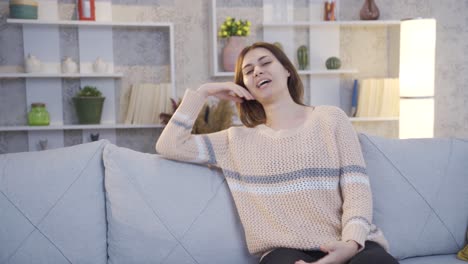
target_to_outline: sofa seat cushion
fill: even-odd
[[[180,263],[193,264],[214,263],[239,264],[258,263],[257,259],[251,257],[248,253],[243,232],[228,189],[223,176],[220,171],[201,166],[167,160],[153,154],[147,154],[109,144],[104,151],[106,202],[108,226],[108,245],[109,263]]]
[[[410,139],[406,140],[388,139],[361,134],[360,140],[367,167],[373,195],[374,211],[374,223],[382,229],[390,245],[390,253],[399,259],[419,256],[455,254],[464,246],[468,220],[468,161],[468,142],[457,139]]]
[[[448,255],[439,255],[422,257],[418,257],[410,258],[400,261],[400,264],[466,264],[467,262],[460,260],[456,258],[456,255],[452,254]]]
[[[107,263],[106,232],[105,203],[103,180],[104,176],[102,160],[102,150],[107,141],[100,141],[71,147],[36,152],[5,154],[0,156],[0,263]]]

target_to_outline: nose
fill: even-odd
[[[257,66],[254,68],[254,76],[256,77],[262,74],[263,74],[263,69],[262,71],[261,67]]]

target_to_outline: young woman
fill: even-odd
[[[372,199],[364,162],[357,137],[345,113],[337,107],[329,106],[310,107],[303,104],[303,86],[294,66],[282,51],[272,44],[260,42],[245,48],[238,58],[235,75],[235,83],[228,82],[203,84],[195,91],[187,89],[181,104],[164,130],[156,146],[157,152],[168,158],[182,161],[208,164],[222,168],[232,194],[243,225],[250,254],[261,256],[261,264],[340,263],[377,263],[382,264],[399,263],[386,252],[387,243],[381,232],[372,222]],[[193,125],[205,101],[210,96],[236,101],[244,126],[231,128],[216,133],[201,135],[190,135]]]

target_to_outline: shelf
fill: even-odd
[[[298,71],[298,74],[301,75],[327,75],[346,74],[353,74],[358,73],[358,70],[354,69],[340,69],[338,70],[302,70]]]
[[[101,74],[87,73],[77,74],[55,73],[0,73],[0,79],[5,78],[119,78],[123,77],[123,74],[119,73],[115,74]]]
[[[348,119],[352,122],[378,122],[395,121],[399,121],[399,117],[351,117]],[[243,126],[242,122],[239,120],[235,121],[237,122],[233,122],[233,126]]]
[[[398,20],[377,20],[375,21],[298,21],[292,22],[272,23],[274,22],[263,23],[263,27],[310,27],[333,26],[395,26],[400,25],[401,22]]]
[[[153,128],[162,128],[166,125],[156,124],[148,124],[144,125],[134,124],[97,124],[95,125],[61,125],[39,126],[6,126],[0,127],[0,131],[40,131],[49,130],[47,131],[56,130],[77,130],[98,129],[130,129]]]
[[[23,19],[7,19],[7,23],[16,24],[23,24],[46,25],[71,26],[86,26],[109,27],[172,27],[174,23],[162,22],[114,22],[92,21],[65,20],[45,20]]]
[[[298,73],[300,75],[328,75],[347,74],[354,74],[358,73],[358,70],[354,69],[342,69],[338,70],[299,70]],[[216,77],[229,77],[234,76],[234,72],[217,72],[213,75]]]
[[[372,122],[389,121],[399,121],[399,117],[353,117],[349,119],[351,120],[349,121],[354,122]]]
[[[106,129],[133,129],[156,128],[164,128],[166,125],[158,124],[145,124],[141,125],[137,124],[97,124],[95,125],[61,125],[39,126],[6,126],[0,127],[0,132],[11,131],[25,131],[64,130],[83,130]],[[400,117],[352,117],[354,118],[349,118],[351,122],[371,122],[394,121],[398,121]],[[232,125],[236,126],[240,126],[243,124],[241,122],[237,122]]]

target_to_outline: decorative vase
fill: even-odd
[[[374,0],[365,0],[365,2],[360,11],[360,19],[363,20],[377,20],[379,17],[380,13],[378,8]]]
[[[331,57],[326,60],[326,68],[330,70],[335,70],[340,68],[341,66],[341,60],[339,58],[335,57]]]
[[[274,42],[273,45],[274,45],[283,51],[284,51],[282,44],[279,42]]]
[[[32,103],[31,105],[31,109],[28,113],[28,124],[31,126],[46,126],[50,124],[50,116],[48,112],[44,103]]]
[[[80,124],[99,124],[101,120],[103,106],[105,97],[72,97],[77,113],[78,119]]]
[[[324,4],[324,20],[327,21],[336,21],[335,10],[336,3],[335,0],[326,0]]]
[[[9,4],[10,12],[10,18],[23,19],[37,19],[38,17],[38,5],[37,1],[33,0],[10,0],[10,6]]]
[[[223,67],[225,71],[231,72],[235,70],[235,69],[237,58],[240,53],[245,46],[245,37],[237,36],[232,36],[227,39],[227,42],[223,49]]]
[[[105,73],[107,72],[108,64],[103,60],[102,60],[99,56],[93,64],[93,71],[96,73]]]
[[[37,73],[42,71],[42,63],[36,56],[29,54],[28,55],[25,59],[26,71],[28,73]]]
[[[48,146],[48,140],[46,139],[42,140],[39,140],[39,145],[38,143],[40,150],[46,150]]]
[[[94,141],[92,142],[97,141],[99,140],[99,138],[100,134],[98,133],[95,134],[91,133],[90,136],[91,141]]]
[[[70,57],[67,57],[63,60],[62,65],[62,72],[65,73],[77,73],[78,67],[77,68],[77,63],[73,61]]]
[[[304,70],[307,68],[308,64],[308,50],[306,46],[304,45],[302,45],[298,48],[297,53],[297,57],[299,66],[299,70]]]

